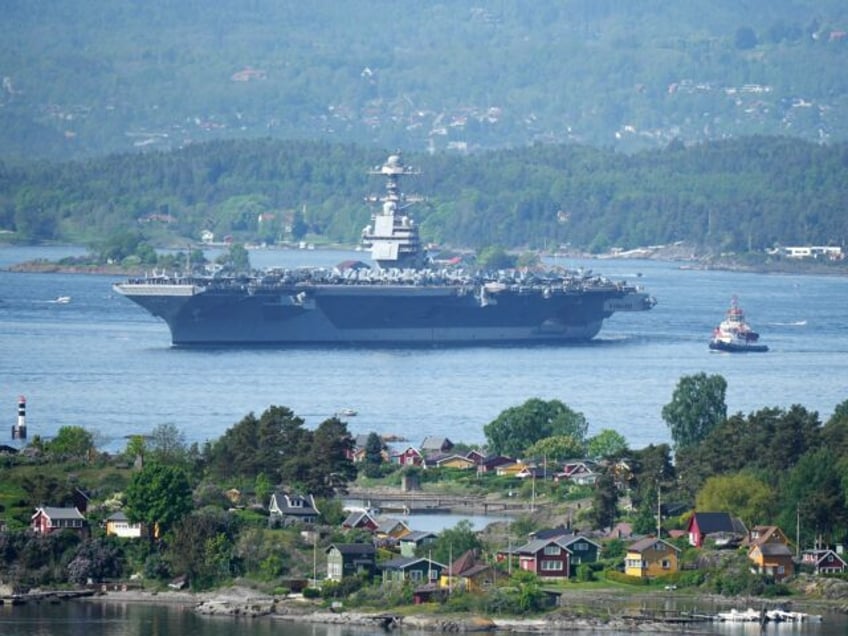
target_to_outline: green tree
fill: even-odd
[[[793,527],[797,517],[800,521],[803,545],[808,545],[817,539],[824,539],[826,544],[843,539],[846,534],[848,519],[848,512],[845,493],[843,489],[843,475],[839,472],[845,468],[829,448],[822,448],[808,452],[802,456],[786,477],[780,487],[781,521],[782,528]]]
[[[749,474],[743,473],[716,475],[707,479],[696,498],[696,509],[706,511],[725,511],[741,519],[748,526],[765,523],[772,518],[772,507],[775,500],[773,491],[769,485]]]
[[[670,402],[662,408],[662,417],[669,427],[675,449],[685,448],[699,443],[720,423],[726,419],[727,411],[725,400],[727,385],[726,381],[721,375],[710,375],[702,372],[691,376],[684,376],[679,380]]]
[[[228,251],[221,254],[216,260],[216,262],[237,271],[246,271],[250,269],[249,254],[244,245],[240,243],[235,243],[230,246]]]
[[[156,426],[151,433],[148,444],[148,453],[153,460],[164,464],[179,464],[186,460],[188,452],[184,433],[173,423],[163,423]]]
[[[94,439],[93,434],[82,427],[78,426],[61,426],[55,437],[48,443],[47,448],[49,452],[59,455],[80,459],[87,458],[89,454],[94,448]]]
[[[829,448],[840,457],[848,457],[848,399],[839,404],[835,409],[833,414],[824,425],[821,432],[822,442],[823,446]]]
[[[519,456],[528,448],[538,441],[544,438],[569,434],[581,443],[584,441],[588,425],[583,414],[574,411],[558,400],[545,401],[538,398],[530,398],[522,406],[508,408],[499,414],[497,418],[483,427],[490,452],[515,456]]]
[[[528,571],[520,570],[513,574],[512,581],[517,586],[517,605],[520,612],[525,614],[538,611],[543,608],[545,595],[542,589],[538,576],[534,573]]]
[[[131,463],[139,459],[143,462],[147,449],[146,441],[143,435],[132,435],[128,440],[124,452],[125,459]]]
[[[528,458],[544,459],[551,462],[557,462],[569,459],[583,457],[585,453],[584,445],[572,435],[556,435],[539,440],[526,449],[525,454]]]
[[[347,484],[356,478],[356,468],[351,460],[354,441],[347,428],[347,424],[339,419],[334,417],[322,422],[311,436],[311,442],[309,455],[310,469],[299,479],[292,480],[301,482],[306,491],[317,497],[328,497],[347,493]]]
[[[271,406],[257,418],[253,413],[249,413],[207,448],[205,456],[210,473],[220,479],[246,478],[251,480],[264,473],[272,483],[276,484],[284,479],[295,481],[310,468],[310,455],[312,433],[305,428],[303,419],[298,417],[287,407]]]
[[[617,486],[612,476],[607,471],[603,471],[595,483],[592,498],[592,507],[590,513],[590,517],[594,528],[601,529],[611,528],[615,523],[618,513],[618,501],[619,495]]]
[[[489,246],[478,251],[477,260],[480,269],[487,270],[509,269],[515,267],[517,262],[517,256],[508,254],[502,246]]]
[[[270,497],[274,490],[273,485],[268,477],[265,473],[259,473],[254,480],[254,486],[256,501],[264,505],[269,501]]]
[[[604,458],[619,456],[627,452],[628,448],[626,440],[621,434],[614,430],[608,429],[603,429],[597,434],[589,438],[586,443],[586,454],[589,458],[597,460]]]
[[[234,539],[237,534],[236,522],[232,516],[221,510],[207,508],[184,515],[175,525],[167,554],[173,572],[187,575],[193,588],[200,589],[208,588],[223,580],[230,578],[234,573]]]
[[[381,473],[381,468],[383,461],[383,452],[386,445],[377,433],[371,432],[367,437],[364,451],[365,455],[363,460],[364,466],[364,474],[368,477],[379,477]]]
[[[147,256],[151,247],[146,241],[140,232],[132,230],[124,230],[113,234],[103,241],[97,249],[97,257],[102,262],[109,262],[120,263],[125,259],[132,256],[137,255]]]
[[[151,541],[154,536],[155,528],[159,528],[160,536],[173,528],[176,523],[190,512],[193,508],[191,487],[183,470],[178,467],[151,462],[146,464],[142,470],[134,474],[126,491],[126,514],[131,521],[144,523]]]
[[[632,506],[640,510],[645,509],[649,510],[648,516],[656,515],[657,490],[665,484],[675,484],[675,469],[671,459],[671,449],[667,444],[651,445],[644,448],[631,452],[628,461],[630,468],[629,489]]]
[[[452,559],[456,559],[469,550],[482,550],[482,543],[478,535],[474,530],[470,520],[462,520],[455,525],[440,532],[438,537],[432,545],[419,548],[419,556],[429,556],[437,562],[448,565]]]
[[[308,226],[305,220],[303,212],[301,209],[297,209],[293,214],[291,230],[291,236],[294,241],[299,241],[305,237],[308,230]]]

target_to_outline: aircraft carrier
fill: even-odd
[[[263,345],[382,345],[393,346],[587,342],[599,333],[604,319],[617,312],[650,310],[656,300],[636,285],[593,274],[562,269],[521,269],[481,272],[461,265],[438,267],[430,261],[420,239],[416,223],[406,211],[421,198],[402,193],[400,178],[418,173],[393,154],[370,172],[386,178],[385,194],[367,199],[378,206],[362,236],[363,244],[370,249],[373,267],[361,262],[346,262],[334,268],[273,269],[240,273],[222,271],[172,275],[154,274],[114,284],[114,289],[167,323],[174,346]]]

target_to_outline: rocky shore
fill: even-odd
[[[121,590],[107,591],[84,600],[106,602],[129,602],[183,605],[202,615],[241,618],[261,618],[282,622],[317,623],[369,628],[426,631],[437,633],[466,633],[500,631],[510,633],[540,633],[581,631],[604,632],[697,633],[713,633],[709,613],[677,611],[647,610],[663,593],[632,594],[600,590],[570,592],[564,606],[534,618],[485,617],[473,614],[448,614],[429,612],[410,613],[409,608],[398,611],[388,609],[382,612],[349,611],[341,606],[329,609],[320,603],[297,596],[278,597],[248,587],[235,586],[205,593],[193,593],[184,591],[152,592],[140,590]],[[848,611],[845,597],[847,584],[836,580],[827,590],[816,590],[821,595],[816,601],[808,599],[781,600],[745,599],[748,607],[770,607],[778,603],[814,613]],[[678,607],[686,606],[741,607],[731,599],[707,596],[676,597]]]

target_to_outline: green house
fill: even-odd
[[[363,575],[370,579],[376,571],[376,551],[374,545],[362,543],[342,544],[331,544],[325,551],[327,560],[327,580],[340,581],[346,577]]]
[[[383,583],[403,583],[409,581],[418,584],[438,582],[442,572],[447,566],[427,558],[421,557],[400,557],[382,563],[378,566],[382,572]]]

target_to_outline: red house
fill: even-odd
[[[498,554],[498,558],[517,556],[520,569],[532,572],[542,578],[549,579],[568,579],[570,570],[572,553],[566,545],[565,537],[556,537],[548,539],[539,539],[533,540],[524,545],[512,550],[511,554],[507,553]]]
[[[342,527],[349,529],[364,529],[371,532],[375,531],[379,525],[378,523],[368,511],[361,510],[359,511],[351,511],[347,518],[342,522]]]
[[[749,535],[742,521],[725,512],[695,512],[690,519],[687,528],[690,545],[701,548],[706,538],[711,535],[716,539],[716,546],[736,546]]]
[[[404,466],[423,466],[424,460],[422,453],[413,447],[407,447],[403,452],[391,455],[392,463],[398,464]]]
[[[76,507],[67,508],[65,507],[46,507],[38,507],[31,518],[31,525],[33,532],[41,534],[48,534],[55,531],[70,530],[83,534],[87,531],[87,524],[85,518]]]
[[[813,567],[817,574],[829,574],[844,573],[848,568],[848,563],[837,553],[830,549],[811,549],[803,551],[802,558],[802,563]]]

